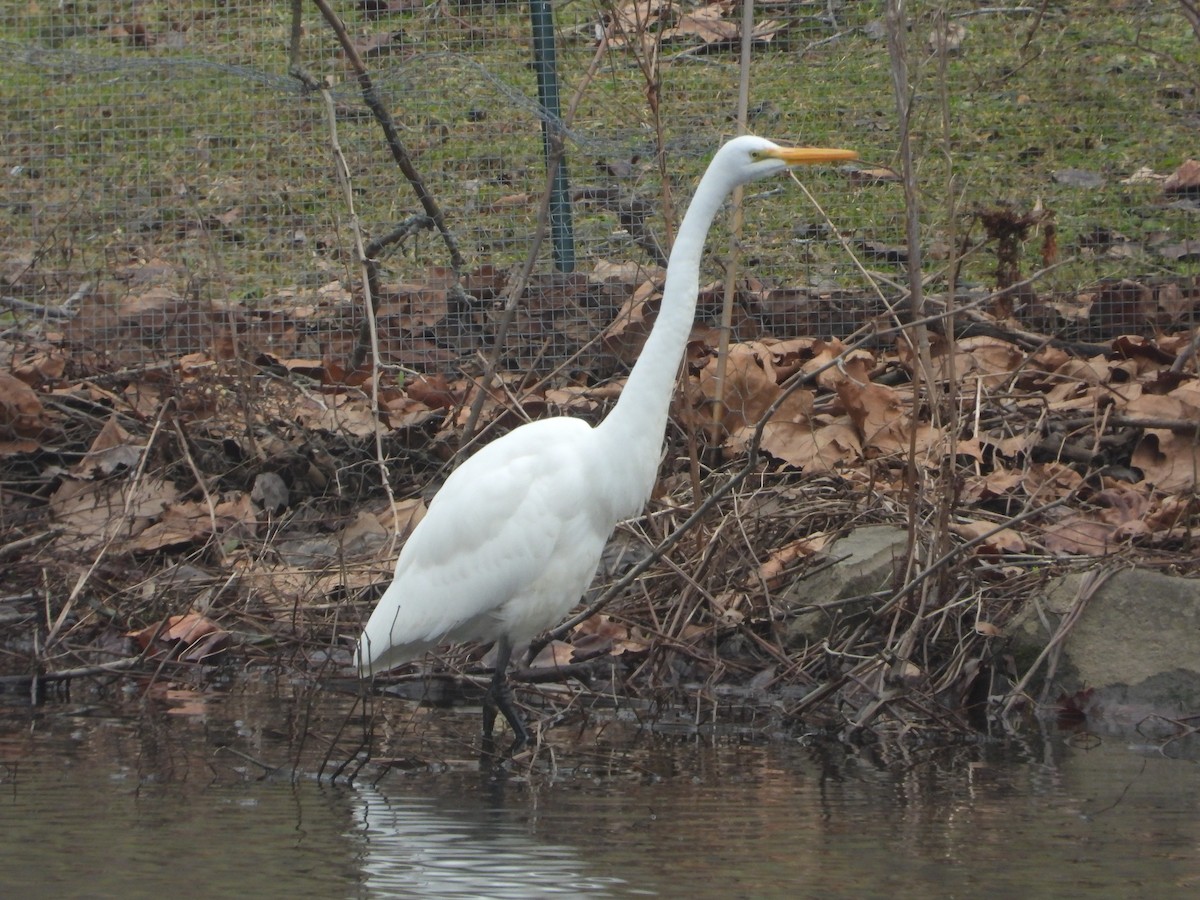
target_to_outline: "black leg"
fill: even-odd
[[[529,742],[529,733],[514,705],[510,687],[507,680],[507,670],[512,654],[512,643],[505,635],[497,641],[497,652],[493,677],[489,689],[485,695],[483,707],[483,735],[486,746],[490,746],[497,711],[503,714],[515,736],[513,744],[509,752],[514,752]]]

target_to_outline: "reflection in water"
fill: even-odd
[[[367,730],[348,700],[323,690],[293,696],[288,685],[236,685],[220,695],[160,697],[156,705],[119,703],[120,697],[0,712],[0,887],[3,896],[154,897],[185,891],[189,897],[521,897],[544,896],[780,897],[1123,896],[1192,897],[1200,890],[1200,779],[1194,762],[1138,752],[1116,739],[1073,745],[1059,739],[923,750],[670,739],[562,728],[551,732],[532,769],[517,767],[504,777],[481,773],[470,758],[477,718],[440,711],[418,717],[398,703],[385,709],[390,759],[408,772],[368,770],[355,786],[327,784],[314,777],[327,757],[335,761],[354,754],[333,739]]]
[[[590,875],[578,849],[534,837],[515,820],[499,811],[456,809],[451,813],[429,800],[387,796],[370,786],[359,786],[355,792],[355,809],[365,846],[361,859],[364,886],[369,894],[455,898],[477,897],[514,898],[553,896],[603,897],[625,893],[621,878]]]

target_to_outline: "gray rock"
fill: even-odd
[[[878,604],[876,600],[868,598],[845,602],[847,600],[894,587],[897,564],[905,558],[908,536],[906,529],[886,525],[861,527],[834,543],[826,553],[835,562],[810,577],[796,581],[778,597],[786,609],[795,609],[816,606],[799,612],[788,622],[785,639],[790,648],[824,640],[835,629],[850,620],[864,617]]]
[[[1169,576],[1152,571],[1135,569],[1115,573],[1091,596],[1064,639],[1049,696],[1085,694],[1087,716],[1132,726],[1152,715],[1175,717],[1200,713],[1200,580]],[[1084,575],[1074,574],[1052,581],[1044,595],[1032,598],[1008,629],[1021,673],[1033,664],[1078,600]],[[1044,668],[1031,688],[1036,692],[1044,682]]]

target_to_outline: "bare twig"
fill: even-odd
[[[303,0],[291,0],[291,21],[288,52],[289,58],[289,66],[294,68],[299,65],[302,39],[303,35],[303,17],[302,12]]]
[[[63,682],[85,677],[90,677],[124,671],[134,668],[144,662],[145,653],[138,656],[120,659],[111,662],[44,673],[37,676],[41,682]]]
[[[1057,655],[1058,649],[1082,614],[1088,603],[1095,594],[1115,572],[1116,568],[1109,567],[1090,571],[1083,577],[1076,597],[1071,607],[1063,617],[1054,634],[1022,677],[1010,692],[1002,708],[1002,717],[1007,716],[1024,695],[1029,684],[1042,664],[1053,654]]]
[[[418,172],[402,140],[390,112],[380,96],[342,21],[325,0],[313,0],[336,35],[346,57],[356,75],[365,103],[380,124],[393,157],[412,188],[425,212],[433,221],[448,250],[452,267],[456,275],[461,274],[466,265],[456,239],[446,224],[442,211]]]
[[[951,15],[951,18],[965,18],[986,15],[1029,15],[1038,13],[1038,9],[1034,7],[1020,6],[1014,7],[981,7],[976,9],[958,12]]]
[[[174,404],[169,400],[160,406],[153,428],[139,459],[137,466],[128,478],[122,512],[111,524],[107,536],[88,568],[80,575],[50,628],[44,641],[43,652],[47,652],[53,646],[77,599],[106,556],[122,530],[128,527],[132,507],[139,492],[152,449],[166,413]]]
[[[1049,4],[1049,0],[1043,0],[1034,20],[1027,32],[1023,43],[1018,54],[1019,57],[1023,57],[1025,53],[1040,27]]]
[[[226,555],[220,539],[214,501],[205,479],[198,467],[193,456],[187,439],[177,418],[171,422],[181,450],[197,484],[205,499],[210,522],[211,538],[223,565],[227,563]]]
[[[373,423],[374,446],[381,483],[387,495],[393,515],[392,550],[402,531],[402,526],[392,490],[382,443],[382,424],[380,420],[379,386],[381,371],[375,296],[372,290],[372,279],[361,227],[354,205],[354,196],[349,167],[339,141],[335,108],[332,96],[328,90],[322,88],[320,92],[325,104],[331,151],[334,158],[338,181],[342,189],[355,244],[356,253],[361,267],[364,296],[364,320],[371,350],[371,407],[374,412]]]
[[[667,161],[665,127],[662,115],[662,28],[650,29],[650,16],[655,15],[667,21],[675,14],[670,0],[659,8],[649,4],[633,4],[619,8],[613,0],[604,4],[612,27],[623,40],[644,80],[646,101],[653,121],[655,140],[655,157],[660,176],[665,248],[673,245],[674,214],[669,166]],[[626,15],[633,15],[635,22],[633,34],[624,29]],[[606,32],[602,43],[606,44],[608,36]],[[688,55],[688,50],[679,56]]]
[[[71,319],[77,314],[77,310],[59,306],[49,306],[32,302],[9,296],[0,295],[0,304],[16,311],[33,314],[47,319]]]
[[[732,314],[736,293],[740,259],[740,246],[744,221],[744,186],[740,184],[735,187],[730,200],[729,228],[730,232],[725,275],[724,294],[719,332],[712,412],[712,424],[716,435],[724,417],[726,372],[732,326]],[[750,82],[750,65],[754,16],[754,0],[744,0],[741,27],[741,41],[739,61],[739,85],[737,115],[737,133],[744,134],[747,129]]]
[[[0,563],[11,557],[22,554],[29,549],[58,537],[64,531],[60,526],[10,542],[0,547]]]
[[[1194,0],[1179,0],[1183,14],[1190,24],[1198,40],[1200,40],[1200,4]]]
[[[363,365],[371,348],[378,348],[376,329],[377,298],[382,297],[382,288],[379,277],[379,263],[377,257],[384,248],[395,243],[401,243],[422,230],[435,228],[432,218],[423,214],[414,214],[384,235],[369,242],[363,251],[362,264],[364,268],[366,289],[369,300],[368,310],[360,326],[358,339],[349,362],[349,370],[354,371]]]
[[[1171,372],[1178,374],[1182,373],[1190,361],[1197,359],[1197,354],[1200,349],[1200,326],[1194,330],[1192,339],[1188,346],[1178,355],[1171,367]],[[1200,366],[1196,366],[1197,370],[1200,370]]]

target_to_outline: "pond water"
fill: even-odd
[[[35,709],[0,707],[0,890],[7,897],[439,897],[759,897],[1200,896],[1200,775],[1196,763],[1119,739],[1076,735],[928,750],[650,735],[614,727],[555,728],[534,757],[503,772],[479,764],[475,749],[478,718],[465,710],[417,710],[411,703],[377,701],[369,708],[333,691],[247,681],[221,692],[158,688],[49,703]],[[351,784],[327,776],[369,742],[375,763],[361,768]]]

